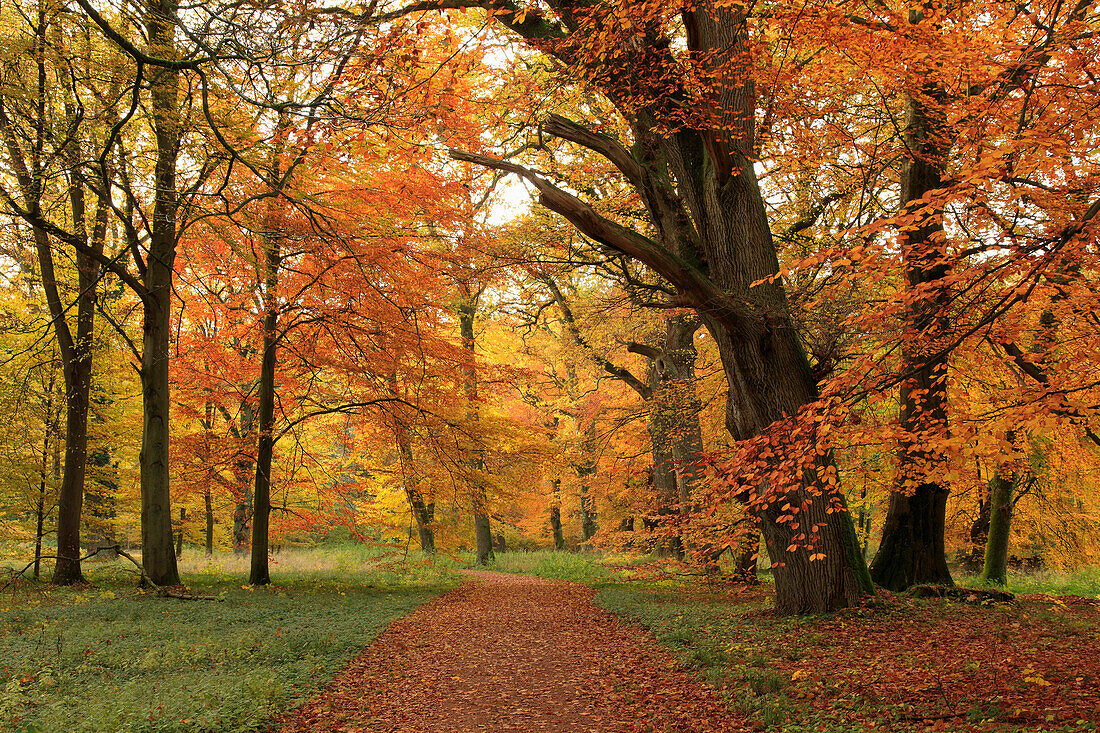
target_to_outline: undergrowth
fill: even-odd
[[[88,587],[68,589],[26,584],[0,594],[0,730],[87,733],[218,732],[263,730],[270,718],[305,699],[374,638],[384,626],[457,582],[453,575],[418,560],[407,562],[349,547],[280,553],[272,567],[273,586],[253,589],[245,583],[244,560],[229,554],[185,559],[180,571],[192,592],[217,596],[220,601],[187,601],[161,598],[138,590],[126,565],[116,561],[86,563]]]

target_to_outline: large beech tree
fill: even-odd
[[[501,23],[576,71],[617,109],[629,127],[630,144],[575,120],[552,116],[543,122],[542,131],[592,150],[609,160],[640,195],[654,230],[639,232],[598,213],[592,205],[521,165],[484,155],[454,150],[457,159],[521,175],[538,189],[542,205],[561,215],[591,239],[649,266],[675,287],[682,302],[695,308],[716,340],[729,388],[725,425],[733,438],[741,440],[758,436],[816,399],[817,391],[807,358],[791,323],[787,297],[780,280],[777,251],[755,169],[757,93],[750,66],[752,41],[747,6],[703,2],[674,15],[659,5],[642,3],[615,9],[565,1],[552,3],[554,17],[504,4],[495,16]],[[788,486],[746,486],[742,492],[760,521],[775,571],[778,610],[785,613],[821,612],[851,605],[872,587],[842,495],[824,483],[829,457],[821,456]],[[674,40],[686,43],[686,57],[677,57]],[[798,511],[798,521],[790,521],[790,509]]]

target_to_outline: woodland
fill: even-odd
[[[675,577],[763,587],[775,618],[859,609],[904,591],[994,601],[1013,573],[1091,573],[1100,561],[1100,7],[1091,0],[766,0],[295,0],[10,0],[0,5],[0,537],[4,593],[94,588],[93,569],[114,558],[157,595],[195,599],[180,563],[225,556],[248,589],[280,584],[280,553],[353,546],[394,562],[491,566],[520,551],[656,560]]]

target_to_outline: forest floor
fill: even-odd
[[[247,586],[248,557],[187,553],[180,569],[190,590],[221,599],[211,602],[164,599],[135,587],[131,566],[121,562],[88,563],[86,585],[64,589],[33,582],[8,583],[0,595],[0,733],[223,733],[331,731],[389,733],[453,731],[520,731],[685,733],[689,731],[757,730],[778,733],[1096,732],[1100,721],[1100,570],[1020,575],[1009,586],[1019,594],[1013,603],[989,605],[881,593],[863,607],[810,618],[777,617],[768,573],[757,587],[703,580],[672,561],[593,552],[510,552],[499,555],[492,569],[513,574],[465,574],[471,557],[428,558],[354,546],[334,545],[282,552],[273,561],[273,586]]]
[[[932,599],[917,599],[882,591],[865,606],[828,615],[798,618],[778,617],[771,611],[773,587],[765,583],[758,586],[639,583],[605,585],[596,600],[600,606],[644,625],[662,644],[674,649],[723,693],[730,704],[760,730],[790,733],[924,732],[928,731],[1022,733],[1033,731],[1095,732],[1100,722],[1100,607],[1095,598],[1038,594],[1019,596],[1014,603],[987,605]]]
[[[308,699],[377,636],[387,624],[459,584],[453,573],[416,560],[407,563],[356,547],[332,546],[279,553],[272,565],[273,586],[255,589],[247,585],[248,558],[222,552],[209,560],[190,547],[180,568],[189,591],[219,598],[218,602],[158,598],[155,593],[137,588],[130,564],[123,560],[85,563],[86,585],[61,588],[33,582],[10,583],[0,564],[0,622],[0,733],[246,733],[266,729],[272,719]]]
[[[750,729],[746,721],[732,712],[717,693],[661,648],[646,631],[592,605],[596,591],[583,585],[519,575],[470,571],[467,582],[390,625],[361,656],[340,673],[325,691],[283,721],[279,733],[304,733],[308,731],[367,731],[383,733],[536,733],[540,732],[603,733],[663,731],[717,733]]]
[[[321,694],[275,726],[278,733],[317,731],[423,733],[480,731],[653,732],[752,730],[788,733],[926,732],[930,731],[1020,733],[1034,731],[1095,732],[1100,718],[1100,603],[1093,597],[1029,593],[1013,603],[995,605],[914,598],[882,592],[864,607],[819,617],[783,618],[771,613],[773,587],[711,584],[670,571],[661,563],[609,566],[589,556],[561,552],[498,557],[498,567],[546,576],[483,574],[394,623]]]

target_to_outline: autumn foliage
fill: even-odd
[[[3,402],[18,428],[0,434],[4,536],[33,545],[60,526],[62,567],[78,541],[142,545],[154,582],[175,583],[174,544],[253,551],[253,583],[267,583],[267,549],[339,539],[437,553],[543,547],[654,552],[752,582],[765,556],[784,613],[856,606],[876,581],[897,590],[922,581],[950,583],[960,564],[1003,584],[1006,564],[1071,568],[1097,563],[1100,453],[1100,321],[1096,317],[1100,188],[1097,11],[1090,2],[874,3],[600,2],[252,3],[211,6],[185,18],[173,2],[136,8],[81,2],[5,4],[0,69]]]

